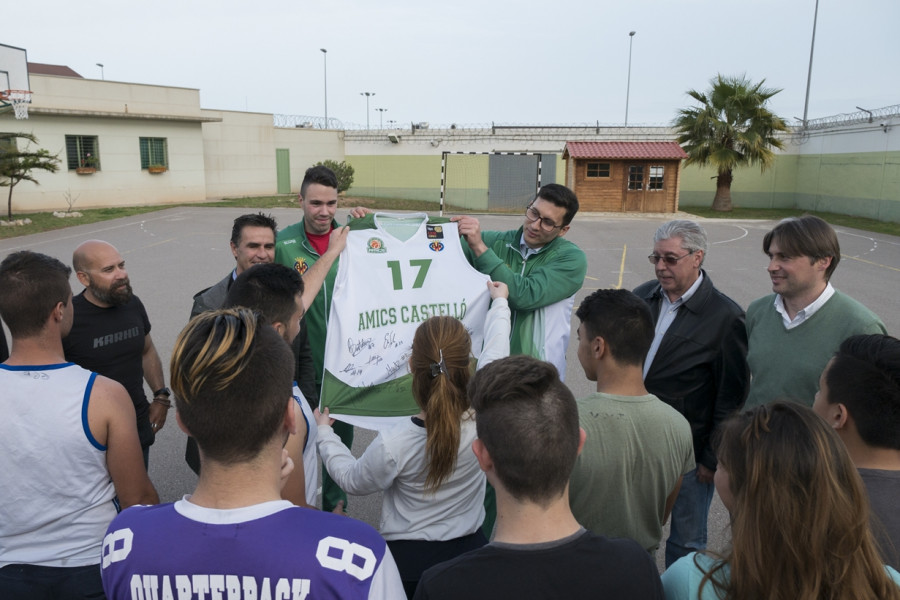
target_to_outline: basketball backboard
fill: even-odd
[[[27,62],[26,50],[21,48],[0,44],[0,91],[11,90],[21,90],[26,91],[30,90]]]
[[[21,48],[0,44],[0,112],[14,111],[16,119],[28,119],[28,107],[31,95],[28,72],[26,50]]]

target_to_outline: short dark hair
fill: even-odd
[[[271,229],[274,235],[277,235],[277,222],[271,214],[267,215],[261,212],[241,215],[234,220],[231,235],[231,243],[236,247],[240,245],[242,233],[244,228],[249,226],[256,227],[263,227]]]
[[[9,328],[13,338],[31,337],[41,333],[50,315],[58,303],[67,304],[72,293],[69,278],[71,271],[69,267],[57,259],[44,254],[23,250],[8,255],[0,264],[0,315]]]
[[[840,245],[835,231],[827,222],[817,216],[809,215],[804,215],[800,217],[791,217],[784,219],[770,231],[765,234],[762,245],[764,254],[768,255],[771,242],[775,241],[784,255],[788,257],[808,256],[812,264],[820,258],[831,257],[831,262],[825,273],[825,279],[828,281],[839,263],[841,256]]]
[[[572,220],[579,209],[579,203],[577,197],[573,191],[563,185],[553,183],[541,186],[534,200],[540,198],[565,209],[562,226],[569,225]]]
[[[318,184],[326,187],[338,189],[338,184],[337,177],[333,171],[323,165],[317,165],[307,169],[305,173],[304,178],[301,184],[300,193],[301,198],[305,198],[308,187],[312,184]]]
[[[599,336],[604,339],[613,357],[621,364],[634,365],[642,365],[654,339],[654,325],[650,310],[646,302],[628,290],[620,289],[601,289],[595,291],[583,300],[575,314],[585,326],[585,330],[591,339]]]
[[[205,312],[191,320],[178,337],[171,358],[171,384],[180,418],[195,439],[205,457],[223,464],[233,464],[253,459],[273,437],[279,433],[292,391],[293,373],[293,356],[289,347],[273,328],[267,325],[264,317],[249,309],[239,307]]]
[[[296,294],[303,294],[304,284],[300,275],[297,271],[276,263],[266,263],[255,265],[241,273],[232,284],[226,296],[223,308],[242,306],[261,312],[269,322],[286,324],[296,310]]]
[[[508,492],[518,499],[525,499],[545,506],[565,492],[577,455],[580,436],[578,410],[572,393],[560,380],[556,369],[552,364],[524,355],[516,355],[491,362],[476,373],[470,382],[468,390],[470,401],[476,413],[476,429],[492,460],[498,478]]]
[[[852,417],[860,437],[868,446],[900,450],[900,340],[887,335],[872,334],[851,336],[842,342],[825,374],[829,402],[844,404]]]

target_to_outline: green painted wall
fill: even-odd
[[[441,156],[417,156],[413,155],[391,156],[367,155],[347,155],[345,160],[355,168],[354,182],[347,194],[383,198],[395,198],[439,202],[440,198]]]
[[[426,156],[412,155],[346,155],[345,160],[354,167],[354,182],[347,194],[379,198],[395,198],[436,202],[440,202],[441,155]],[[448,172],[446,186],[448,190],[445,202],[450,205],[471,209],[486,209],[488,205],[489,173],[489,154],[471,155],[450,155],[449,160],[454,162]],[[556,182],[565,184],[565,164],[561,154],[556,154]]]
[[[732,200],[735,206],[761,208],[797,208],[861,216],[886,221],[900,222],[900,152],[859,153],[808,155],[778,155],[773,167],[761,174],[758,168],[746,168],[735,171],[732,187]],[[715,191],[714,169],[693,167],[683,167],[680,198],[680,206],[711,206]]]
[[[761,208],[797,208],[862,216],[885,221],[900,222],[900,152],[885,152],[805,155],[778,155],[773,166],[762,174],[758,167],[740,169],[735,172],[732,188],[732,199],[735,206]],[[438,203],[440,199],[441,155],[349,155],[345,158],[355,169],[354,185],[348,193],[365,196],[422,200]],[[450,169],[448,185],[453,191],[447,198],[447,203],[475,209],[487,207],[488,173],[486,156],[471,156],[472,166],[463,178],[459,169]],[[711,206],[715,191],[715,170],[690,166],[682,169],[680,206]],[[564,183],[565,163],[558,154],[556,174],[557,182]]]

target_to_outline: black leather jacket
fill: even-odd
[[[645,379],[647,390],[678,410],[688,421],[692,430],[696,461],[713,471],[718,463],[711,444],[713,432],[720,422],[744,405],[749,389],[750,374],[747,362],[747,336],[743,310],[736,303],[716,289],[708,275],[702,270],[703,280],[694,295],[678,309],[678,314],[664,336]],[[655,323],[659,315],[663,292],[658,282],[654,280],[640,285],[633,292],[646,301],[650,307]]]

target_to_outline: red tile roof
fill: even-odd
[[[673,141],[659,141],[655,142],[567,142],[564,154],[577,159],[686,159],[687,155],[678,143]]]
[[[28,62],[27,65],[29,73],[32,74],[50,75],[79,78],[84,78],[68,66],[47,64],[42,63]]]

